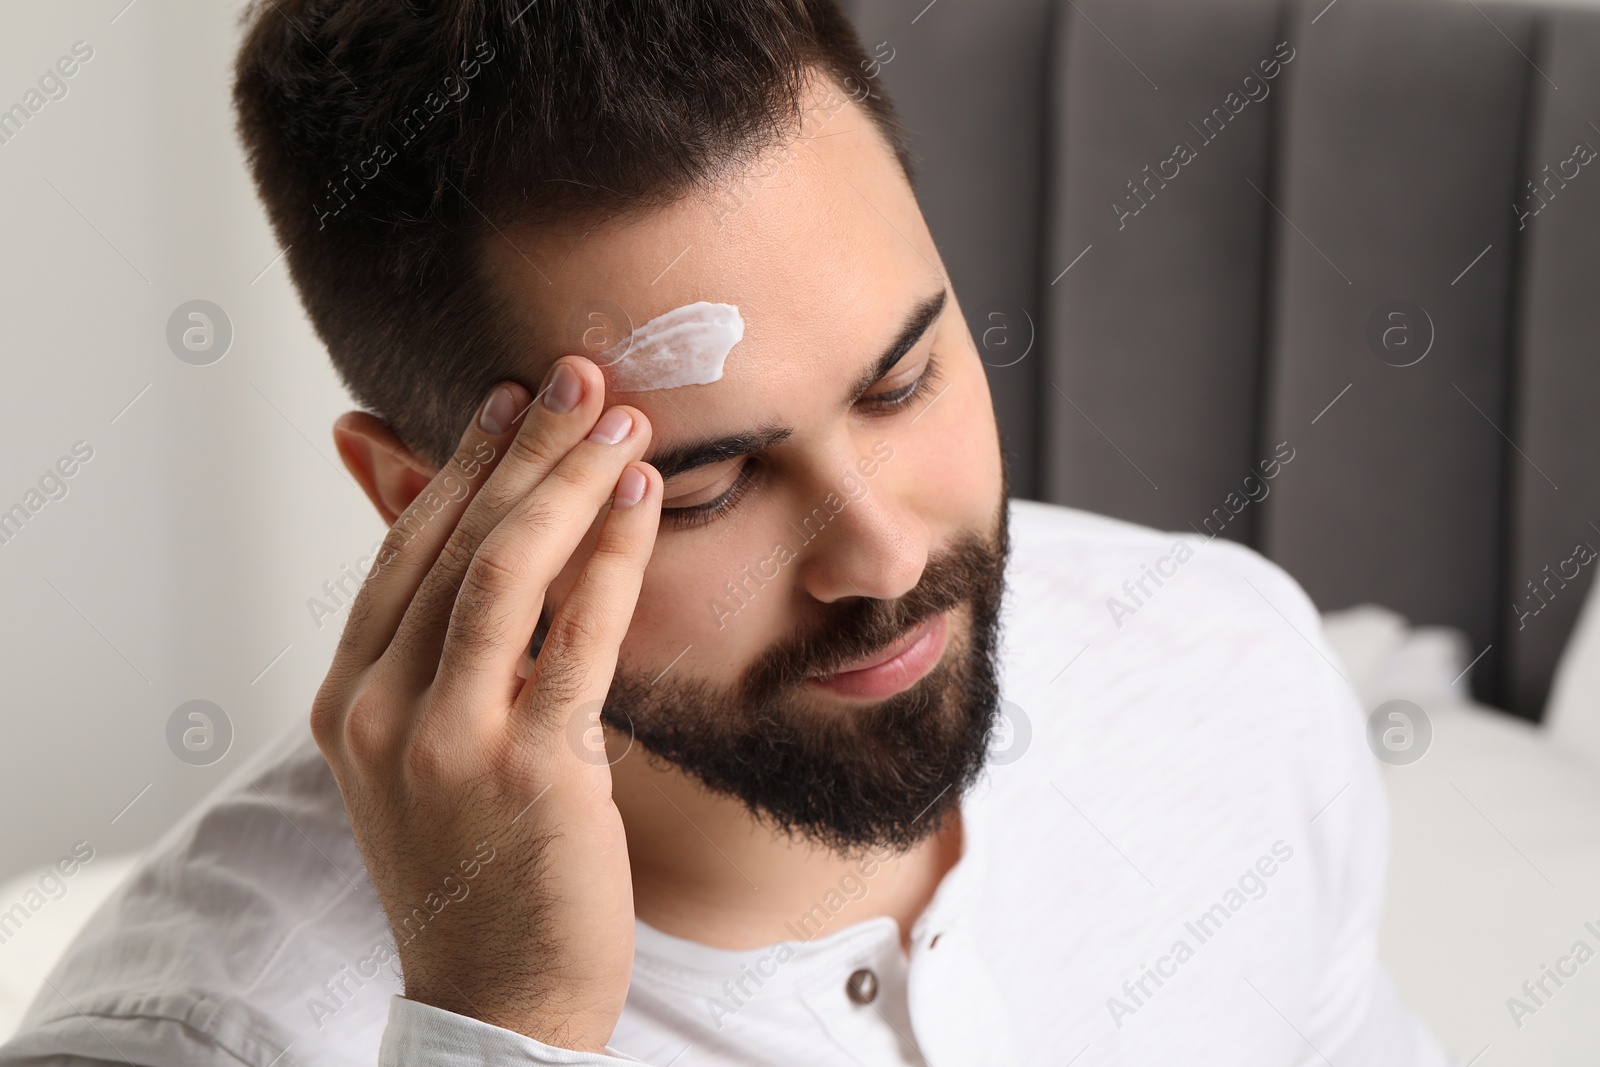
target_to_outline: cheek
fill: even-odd
[[[962,414],[962,419],[951,419],[950,427],[940,427],[937,434],[913,436],[895,444],[895,456],[891,464],[909,505],[915,509],[939,541],[960,530],[983,529],[999,492],[999,469],[997,451],[988,441],[982,418],[988,414],[986,409],[973,412],[970,420],[953,405],[950,415]],[[944,399],[954,399],[953,392]]]
[[[707,566],[707,558],[732,558],[740,550],[730,547],[707,548],[701,540],[674,534],[664,526],[658,531],[655,549],[645,571],[629,625],[618,654],[619,668],[652,679],[668,666],[706,679],[731,679],[730,662],[742,663],[760,649],[745,650],[734,639],[749,636],[756,609],[754,605],[739,612],[737,628],[731,619],[720,632],[711,602],[725,575]],[[598,538],[601,522],[597,517],[569,561],[548,587],[544,615],[553,619],[565,605]]]
[[[941,534],[953,532],[949,529],[987,529],[1000,490],[1001,468],[998,432],[985,373],[975,351],[968,344],[946,374],[947,387],[932,409],[905,430],[890,437],[896,453],[889,467],[899,467],[906,484],[926,488],[919,496],[919,510]]]
[[[713,681],[728,682],[779,636],[786,604],[790,604],[791,565],[767,568],[772,577],[761,582],[742,573],[746,563],[754,574],[771,555],[771,538],[761,543],[759,533],[770,525],[754,513],[771,505],[761,503],[745,509],[735,537],[709,538],[702,533],[661,531],[642,585],[639,598],[620,656],[630,670],[654,677],[670,665],[673,672]],[[729,592],[728,585],[743,578],[743,589]]]

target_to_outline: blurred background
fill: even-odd
[[[1421,0],[856,0],[848,5],[874,60],[858,87],[892,94],[923,158],[918,194],[988,367],[1017,494],[1253,546],[1289,569],[1318,603],[1349,678],[1381,725],[1398,706],[1416,737],[1405,751],[1374,741],[1395,810],[1392,881],[1382,949],[1406,998],[1461,1056],[1479,1064],[1600,1063],[1600,963],[1589,966],[1532,1016],[1517,1019],[1507,1002],[1581,938],[1600,952],[1600,615],[1591,580],[1600,539],[1600,167],[1600,4]],[[97,0],[69,5],[0,5],[0,359],[0,582],[5,741],[0,747],[0,916],[37,880],[31,872],[87,842],[97,856],[65,895],[0,935],[0,1036],[64,940],[136,855],[265,743],[305,715],[343,625],[344,583],[385,531],[333,451],[330,422],[351,405],[300,309],[233,136],[229,95],[238,3]]]

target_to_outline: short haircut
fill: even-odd
[[[807,78],[818,71],[863,107],[911,182],[915,171],[905,133],[854,29],[835,0],[257,0],[246,9],[232,95],[250,167],[304,308],[356,402],[386,421],[418,456],[442,467],[492,383],[527,372],[527,332],[486,273],[485,242],[508,225],[593,220],[707,191],[801,127]]]

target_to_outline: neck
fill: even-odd
[[[736,950],[760,947],[784,940],[811,940],[877,916],[889,916],[898,922],[902,947],[909,952],[910,929],[961,852],[961,822],[957,814],[939,831],[903,853],[875,851],[847,857],[776,832],[756,820],[738,800],[710,792],[674,768],[654,766],[637,750],[613,765],[613,795],[626,828],[636,917],[665,933],[718,948]]]

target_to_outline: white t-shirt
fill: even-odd
[[[366,875],[331,773],[302,725],[253,761],[164,839],[68,949],[0,1058],[0,1065],[109,1063],[273,1067],[647,1063],[659,1067],[730,1065],[1161,1065],[1427,1067],[1455,1062],[1399,1001],[1375,953],[1388,843],[1387,809],[1357,704],[1303,591],[1277,567],[1232,542],[1168,534],[1053,505],[1011,501],[1013,553],[1002,612],[1002,686],[1010,728],[997,735],[985,779],[963,800],[964,851],[915,925],[908,959],[890,917],[837,927],[829,920],[845,898],[871,892],[871,873],[855,872],[792,924],[795,939],[754,951],[730,952],[671,937],[640,922],[630,993],[606,1057],[567,1052],[488,1024],[402,998],[391,932]]]

